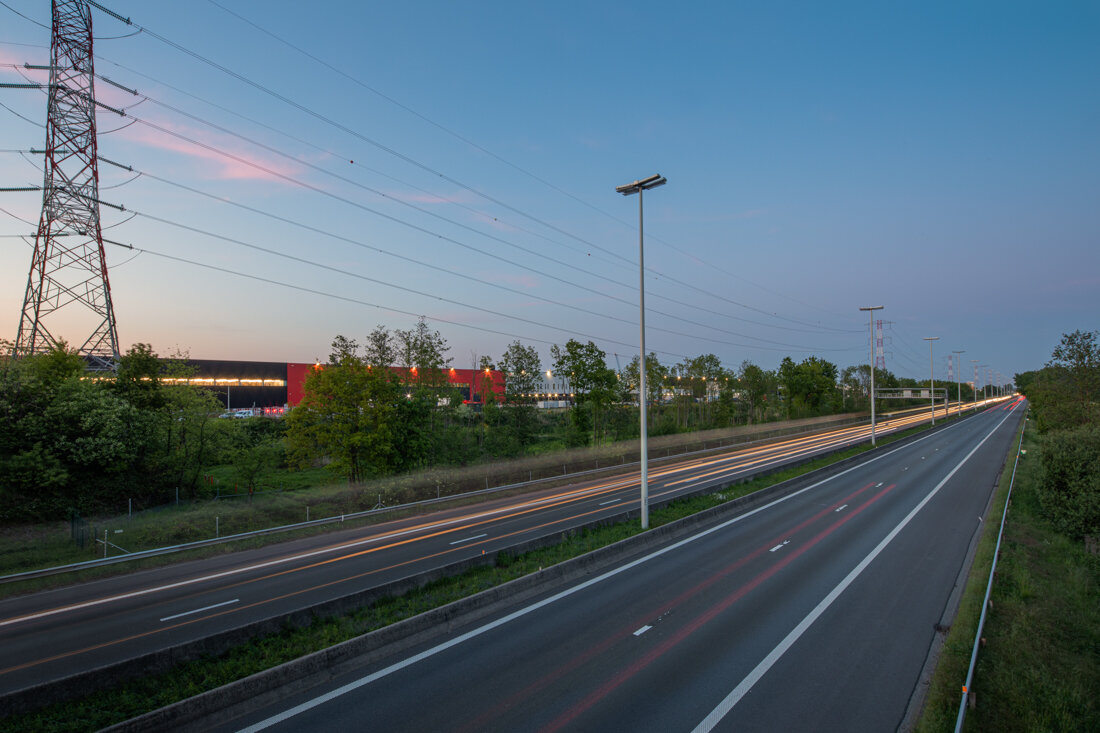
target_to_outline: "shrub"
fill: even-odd
[[[1041,500],[1043,513],[1059,531],[1078,539],[1090,535],[1100,534],[1100,426],[1093,425],[1074,429],[1050,432],[1044,438],[1041,453],[1041,459],[1044,472]]]

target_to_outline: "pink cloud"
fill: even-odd
[[[216,167],[203,166],[209,177],[220,180],[263,180],[290,183],[279,176],[296,177],[302,172],[284,159],[275,159],[258,156],[226,136],[198,129],[158,121],[154,123],[168,133],[140,123],[127,128],[124,134],[131,141],[152,148],[178,154],[206,163],[214,163]],[[202,144],[191,143],[186,138]],[[224,155],[217,151],[223,151],[229,155]]]

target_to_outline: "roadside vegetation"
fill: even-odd
[[[1096,332],[1075,332],[1064,336],[1044,369],[1016,376],[1017,383],[1030,400],[1031,407],[983,636],[972,686],[975,707],[966,711],[966,731],[1100,731],[1100,517],[1100,354]],[[956,620],[947,638],[932,684],[918,731],[930,733],[953,729],[970,659],[1011,470],[1010,462],[997,494]]]
[[[471,354],[472,367],[505,373],[503,389],[487,378],[470,385],[471,397],[485,404],[466,404],[446,376],[453,362],[446,339],[421,319],[407,331],[376,327],[363,343],[337,335],[326,364],[308,375],[302,402],[281,419],[218,420],[222,405],[212,390],[187,382],[194,375],[183,354],[161,359],[148,344],[137,344],[121,357],[116,373],[87,374],[84,359],[63,344],[49,353],[10,359],[10,344],[0,340],[0,498],[0,528],[45,521],[71,521],[189,502],[324,484],[321,474],[352,485],[380,478],[554,454],[566,449],[601,448],[638,437],[638,359],[615,371],[607,365],[608,355],[593,343],[570,340],[551,349],[552,363],[544,365],[535,349],[514,341],[498,359]],[[866,365],[844,368],[813,356],[797,363],[788,357],[773,371],[745,362],[733,369],[709,353],[666,366],[652,353],[646,358],[649,435],[655,437],[865,411],[870,371]],[[569,383],[569,409],[537,410],[535,392],[544,369]],[[880,387],[921,386],[879,369],[874,377]]]
[[[93,730],[121,722],[369,632],[633,536],[641,531],[636,519],[568,534],[559,544],[519,555],[499,553],[492,566],[475,568],[454,577],[442,579],[398,597],[383,599],[352,614],[335,617],[317,618],[306,628],[290,628],[228,650],[224,654],[184,663],[171,672],[139,679],[78,699],[0,721],[0,730],[71,731]],[[679,500],[650,512],[651,526],[657,527],[869,450],[867,444],[793,468],[730,487],[720,492]],[[879,440],[881,446],[926,428],[914,428]]]

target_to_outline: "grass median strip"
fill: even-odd
[[[95,730],[118,723],[408,618],[592,551],[641,532],[636,520],[567,534],[559,544],[519,555],[499,553],[493,566],[473,569],[456,576],[442,579],[398,597],[385,598],[352,614],[314,619],[310,626],[289,628],[230,649],[216,657],[206,657],[182,664],[170,672],[138,679],[96,692],[92,695],[0,721],[0,730],[71,731]],[[650,512],[651,526],[657,527],[869,450],[864,445],[725,489],[720,492],[679,500]],[[881,446],[923,429],[916,428],[878,440]]]

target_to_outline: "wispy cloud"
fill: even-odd
[[[134,125],[126,129],[125,134],[128,140],[155,149],[182,155],[201,163],[215,163],[214,167],[203,165],[205,177],[220,180],[263,180],[290,183],[280,176],[299,177],[302,171],[284,159],[258,155],[231,138],[204,130],[171,123],[158,121],[153,123],[167,132],[142,124]]]

